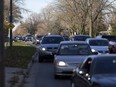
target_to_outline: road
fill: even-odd
[[[31,71],[31,76],[33,76],[29,79],[33,80],[30,82],[32,83],[31,86],[32,84],[34,85],[30,87],[70,87],[70,78],[56,79],[58,80],[54,79],[53,72],[54,71],[53,68],[53,63],[37,63],[37,62],[33,64]]]
[[[71,87],[71,85],[70,82],[71,84],[70,78],[55,79],[54,78],[54,68],[53,63],[48,62],[42,63],[38,63],[37,60],[38,61],[36,57],[35,61],[37,62],[34,63],[31,69],[30,76],[30,78],[28,82],[32,83],[24,86],[27,87]],[[38,47],[32,44],[30,43],[32,42],[27,42],[30,44],[36,47],[36,48]]]

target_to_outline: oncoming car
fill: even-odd
[[[99,55],[89,56],[83,61],[81,65],[73,70],[72,80],[71,83],[72,81],[71,87],[116,87],[116,54],[102,54],[104,55]]]
[[[100,54],[110,53],[109,52],[108,48],[109,42],[107,39],[103,38],[89,38],[87,39],[86,40],[86,41],[90,46],[92,50],[92,51],[96,51]]]
[[[54,78],[58,78],[64,76],[71,76],[73,72],[73,69],[78,66],[79,66],[82,61],[87,57],[85,56],[92,55],[92,52],[90,47],[86,42],[82,41],[63,41],[59,44],[61,45],[59,46],[57,54],[55,55],[54,62]]]
[[[37,48],[39,53],[38,60],[39,62],[43,62],[45,60],[53,60],[54,58],[54,54],[56,54],[58,47],[61,41],[64,41],[64,38],[60,35],[47,35],[43,36],[43,37],[40,44]]]

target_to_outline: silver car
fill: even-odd
[[[78,67],[82,61],[87,57],[85,56],[92,55],[92,52],[90,47],[86,42],[82,41],[63,41],[59,44],[61,45],[59,46],[57,54],[55,55],[54,64],[54,77],[57,78],[60,76],[71,76],[74,68]]]
[[[86,40],[86,41],[90,46],[92,50],[92,51],[96,51],[100,54],[102,54],[109,53],[108,44],[109,46],[109,41],[107,39],[103,38],[89,38],[87,39]]]

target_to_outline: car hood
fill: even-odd
[[[58,47],[60,45],[58,44],[41,44],[40,47]]]
[[[102,86],[100,87],[116,87],[116,74],[104,74],[106,75],[100,74],[102,75],[94,75],[92,78],[93,82],[98,83],[100,85]]]
[[[90,46],[92,50],[93,49],[97,51],[108,51],[108,46]]]
[[[56,55],[55,57],[55,61],[61,61],[73,63],[73,62],[77,63],[81,63],[88,55],[83,55],[85,56],[81,55],[82,56],[78,55],[72,56],[73,55],[69,56],[71,55],[65,56]]]

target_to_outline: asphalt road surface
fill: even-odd
[[[71,87],[70,82],[70,78],[68,77],[69,78],[55,79],[54,78],[53,74],[54,76],[53,72],[54,74],[53,63],[36,63],[38,62],[34,63],[31,70],[31,73],[30,82],[33,83],[28,86],[32,87]]]

